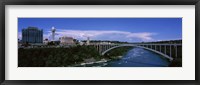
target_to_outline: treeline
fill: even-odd
[[[18,49],[18,66],[21,67],[58,67],[67,66],[75,64],[82,62],[83,62],[84,59],[93,58],[97,60],[99,60],[101,57],[98,52],[94,47],[86,46],[75,46],[77,47],[63,48],[38,48],[24,49],[22,48]]]
[[[91,58],[96,60],[97,61],[103,59],[101,58],[109,59],[113,59],[117,56],[123,55],[126,51],[127,53],[130,48],[130,47],[123,47],[118,49],[118,48],[111,51],[106,54],[104,55],[106,56],[101,56],[97,50],[92,46],[73,46],[75,47],[63,48],[33,48],[29,49],[25,48],[19,48],[18,51],[18,66],[21,67],[63,67],[63,66],[65,67],[73,65],[82,63],[86,59],[91,59]]]
[[[133,47],[118,47],[120,48],[116,48],[108,52],[103,56],[106,57],[107,57],[111,59],[118,59],[119,57],[117,56],[122,56],[126,54],[130,49],[133,49]]]

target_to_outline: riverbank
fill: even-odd
[[[124,56],[116,56],[115,59],[114,58],[112,59],[106,59],[104,58],[98,61],[93,58],[89,59],[84,59],[84,62],[77,64],[69,66],[70,67],[82,67],[83,65],[83,67],[87,65],[95,64],[104,63],[112,60],[120,59]]]
[[[88,65],[95,64],[103,63],[113,60],[121,59],[123,56],[124,55],[131,49],[133,49],[133,47],[122,47],[120,48],[114,49],[110,51],[104,55],[103,55],[98,59],[100,60],[94,59],[96,58],[91,58],[83,59],[83,61],[78,63],[78,64],[67,66],[70,67],[75,67],[73,66],[78,67],[84,67],[82,66],[91,67]]]
[[[110,60],[103,59],[99,61],[97,61],[87,62],[78,64],[71,66],[68,67],[84,67],[84,66],[93,64],[104,63],[110,61]]]

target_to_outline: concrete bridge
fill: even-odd
[[[94,46],[99,52],[101,55],[105,55],[108,52],[116,48],[123,47],[127,47],[125,46],[132,47],[136,47],[145,49],[156,53],[159,54],[168,59],[171,61],[175,58],[182,57],[182,44],[94,44],[89,46]]]

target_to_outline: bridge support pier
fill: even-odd
[[[100,44],[99,46],[98,49],[99,47],[99,51],[100,53],[101,46]]]
[[[175,54],[176,52],[175,58],[177,58],[177,46],[175,46]]]
[[[170,47],[170,58],[171,56],[171,50],[172,52],[171,48],[171,44]]]
[[[161,51],[161,45],[159,46],[160,48],[160,53]]]
[[[165,46],[165,55],[166,53],[166,44]]]

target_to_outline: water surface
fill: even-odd
[[[169,65],[169,61],[162,56],[158,54],[148,50],[141,48],[134,48],[130,50],[120,59],[108,61],[108,62],[98,63],[83,65],[84,66],[91,67],[95,66],[93,67],[165,67]]]

